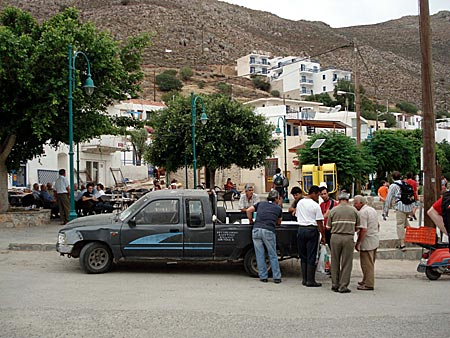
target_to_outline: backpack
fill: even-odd
[[[450,191],[448,191],[444,193],[442,197],[442,215],[444,223],[445,228],[449,233],[450,229]]]
[[[397,200],[397,202],[400,201],[405,205],[413,204],[411,203],[415,202],[415,199],[414,194],[414,190],[412,186],[404,182],[400,184],[396,182],[393,182],[400,187],[400,190],[401,194],[400,199]]]
[[[283,186],[283,178],[281,174],[277,174],[273,182],[275,184],[273,185],[279,186]]]
[[[287,177],[284,177],[283,182],[283,187],[285,188],[289,186],[289,181]]]

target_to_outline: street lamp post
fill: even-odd
[[[285,116],[279,116],[277,122],[276,134],[279,135],[281,134],[281,130],[279,125],[280,121],[280,118],[283,123],[283,132],[284,152],[284,175],[286,178],[287,172],[287,156],[286,137],[286,121]],[[284,198],[283,202],[288,203],[289,203],[288,193],[287,191],[287,187],[284,187],[285,192],[284,194]]]
[[[195,96],[194,93],[191,93],[191,118],[192,123],[191,125],[192,129],[192,133],[193,155],[193,179],[194,189],[196,189],[197,185],[197,174],[196,169],[197,171],[196,150],[196,142],[195,140],[196,136],[195,132],[196,114],[196,106],[197,100],[200,100],[202,107],[202,112],[200,120],[201,120],[202,124],[206,124],[208,118],[205,112],[204,104],[203,99],[199,96]]]
[[[370,153],[372,159],[373,157],[373,142],[372,125],[369,129],[369,133],[368,137],[370,140]],[[374,174],[372,171],[371,176],[371,196],[376,196],[375,188],[374,183]]]
[[[343,91],[338,90],[337,93],[337,95],[348,95],[346,94],[353,95],[354,97],[354,102],[356,102],[356,97],[354,93],[353,92],[349,92]],[[347,105],[347,112],[348,110],[348,103]]]
[[[91,77],[90,68],[90,63],[88,58],[84,52],[78,51],[73,53],[72,45],[68,45],[68,69],[69,73],[68,78],[69,85],[68,90],[68,101],[69,123],[69,160],[70,182],[70,207],[69,220],[74,220],[77,216],[75,209],[74,190],[74,161],[73,138],[73,90],[75,86],[75,77],[74,72],[76,69],[76,59],[78,55],[82,55],[85,59],[87,63],[88,71],[87,78],[83,87],[88,95],[91,96],[95,88],[94,83]]]

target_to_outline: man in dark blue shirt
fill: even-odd
[[[267,201],[257,203],[247,209],[247,216],[251,224],[253,224],[252,236],[258,268],[259,280],[263,282],[268,282],[268,273],[265,258],[265,248],[266,246],[269,258],[272,270],[274,283],[281,283],[281,274],[276,249],[276,239],[275,226],[281,224],[282,218],[282,209],[278,204],[281,198],[277,190],[272,190],[268,196]],[[253,212],[257,212],[255,221],[253,223]]]

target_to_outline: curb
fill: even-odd
[[[38,244],[18,243],[10,243],[8,247],[8,250],[17,251],[55,251],[56,249],[56,244]]]

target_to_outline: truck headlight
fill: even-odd
[[[64,233],[59,233],[58,236],[58,244],[66,244],[66,234]]]

